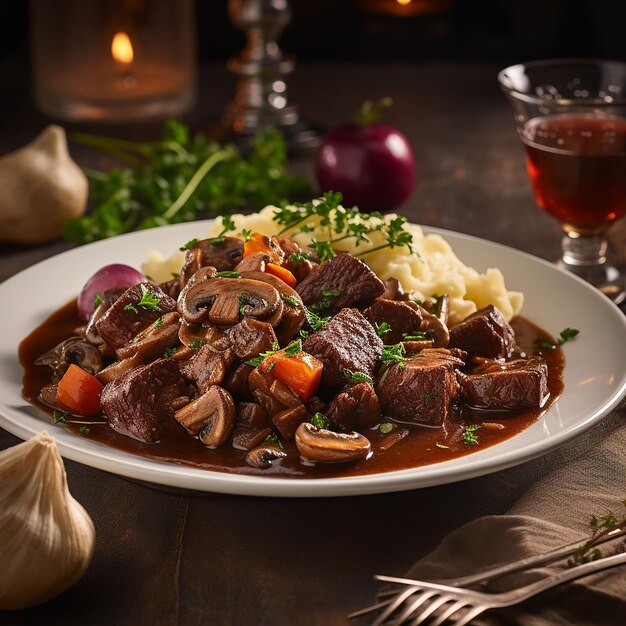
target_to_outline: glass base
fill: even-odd
[[[603,235],[580,235],[570,232],[562,238],[562,256],[557,265],[591,284],[618,305],[626,300],[626,283],[625,276],[613,265],[607,259],[606,253],[607,249],[607,242]]]

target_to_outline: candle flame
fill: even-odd
[[[406,5],[410,4],[412,0],[396,0],[397,3],[401,5]]]
[[[113,38],[111,46],[111,53],[115,61],[125,65],[128,65],[132,63],[134,58],[134,51],[130,39],[126,33],[122,32],[117,32]]]

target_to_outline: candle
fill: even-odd
[[[40,109],[54,117],[72,121],[86,120],[120,122],[179,115],[192,103],[195,91],[195,49],[193,33],[191,0],[161,0],[157,9],[141,11],[142,3],[129,4],[123,2],[113,3],[108,0],[91,0],[87,2],[72,0],[35,0],[33,14],[35,99]]]
[[[359,0],[358,4],[364,10],[373,13],[393,16],[398,17],[407,17],[444,12],[448,10],[452,7],[454,0]]]

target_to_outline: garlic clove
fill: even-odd
[[[46,242],[61,236],[68,219],[82,215],[86,209],[89,187],[86,176],[70,156],[64,129],[56,125],[50,125],[30,143],[16,151],[0,157],[0,188],[2,192],[0,199],[0,241],[10,241],[29,244]]]
[[[95,528],[88,514],[69,492],[64,465],[53,437],[43,431],[28,441],[0,452],[0,566],[0,610],[16,610],[43,603],[55,597],[78,581],[90,563],[94,549]]]

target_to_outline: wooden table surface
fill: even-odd
[[[134,482],[69,461],[65,463],[71,491],[92,516],[97,532],[95,556],[89,570],[76,586],[45,606],[14,613],[0,613],[0,624],[57,626],[226,625],[284,626],[346,624],[346,614],[371,602],[377,587],[371,576],[376,573],[402,575],[416,560],[437,545],[448,532],[482,515],[505,513],[529,486],[564,461],[585,453],[618,416],[614,415],[566,446],[539,459],[488,476],[450,485],[392,494],[330,499],[289,499],[186,494]],[[348,119],[364,99],[389,95],[397,102],[387,118],[410,138],[418,164],[419,185],[402,212],[412,221],[480,236],[552,260],[558,258],[560,233],[556,224],[536,208],[525,171],[522,150],[515,133],[511,111],[494,80],[498,67],[477,64],[369,63],[300,64],[290,82],[290,96],[305,117],[325,129]],[[7,80],[0,81],[1,153],[14,149],[34,136],[48,121],[31,106],[25,74],[13,66],[0,69]],[[232,96],[235,83],[220,63],[202,69],[199,103],[187,119],[195,129],[207,127],[219,117]],[[0,281],[70,246],[62,241],[29,248],[0,244]],[[626,223],[615,224],[609,236],[618,263],[626,264]],[[305,157],[292,165],[294,171],[312,175],[312,160]],[[131,136],[148,136],[155,130],[148,126],[117,130]],[[19,441],[0,429],[0,450]],[[84,164],[88,156],[74,150],[75,159]]]

